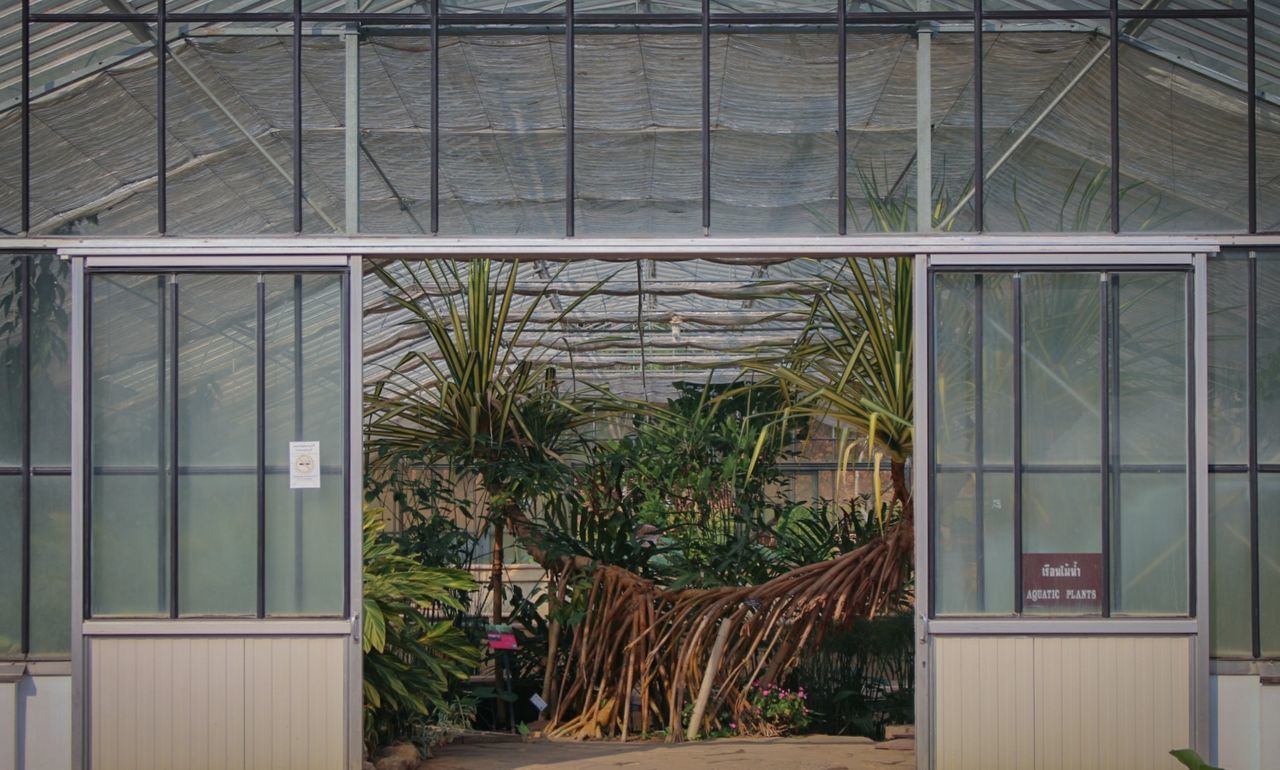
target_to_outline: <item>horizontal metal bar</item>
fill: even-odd
[[[770,256],[781,260],[800,257],[897,256],[929,253],[935,265],[975,267],[1060,263],[1064,258],[1097,259],[1099,254],[1123,256],[1126,264],[1171,264],[1190,267],[1192,252],[1218,252],[1218,240],[1211,236],[1094,235],[1090,236],[1036,235],[934,235],[906,234],[899,236],[819,236],[788,238],[680,238],[676,239],[580,238],[449,238],[305,236],[301,237],[257,236],[230,238],[109,238],[59,237],[6,239],[0,245],[16,251],[53,248],[66,255],[90,257],[89,268],[108,265],[145,267],[150,264],[173,264],[181,257],[201,257],[224,265],[227,257],[236,257],[243,266],[278,265],[336,264],[336,253],[393,258],[433,257],[565,260],[590,258],[628,261],[639,258],[662,260],[712,258],[749,264]]]
[[[848,24],[882,24],[972,20],[973,13],[965,11],[922,11],[918,12],[852,12],[845,15]],[[1119,10],[1119,19],[1246,19],[1247,9],[1221,8],[1189,9],[1185,7]],[[314,12],[301,14],[302,21],[381,24],[430,24],[432,15],[420,13],[386,13]],[[713,22],[751,25],[761,23],[786,24],[835,23],[838,15],[834,11],[827,13],[710,13]],[[448,13],[440,15],[441,24],[465,23],[501,26],[540,23],[564,18],[565,14],[557,10],[544,13]],[[1077,19],[1108,19],[1109,11],[1105,9],[1034,9],[1022,10],[984,11],[983,20],[998,21]],[[700,14],[594,13],[583,11],[572,14],[573,22],[639,24],[677,24],[698,23]],[[166,20],[175,23],[293,22],[293,14],[273,12],[183,13],[166,13]],[[157,15],[142,13],[32,13],[29,18],[35,23],[101,23],[154,21]]]
[[[72,469],[68,466],[32,466],[31,471],[33,476],[57,476],[70,475]]]
[[[1023,618],[1006,617],[990,618],[933,619],[928,622],[929,635],[1019,635],[1032,636],[1037,635],[1110,636],[1179,635],[1194,636],[1197,632],[1197,620],[1189,618],[1131,618],[1119,617],[1103,618],[1096,616],[1078,618]]]
[[[29,655],[22,658],[6,658],[0,655],[0,683],[19,681],[26,677],[59,676],[71,676],[71,664],[68,655]]]
[[[1210,659],[1209,672],[1214,675],[1236,676],[1240,675],[1255,676],[1273,676],[1280,675],[1280,658],[1241,658],[1224,657]]]
[[[165,272],[205,267],[216,269],[267,269],[284,270],[302,267],[345,267],[348,259],[346,255],[338,256],[320,253],[305,256],[287,255],[271,256],[270,251],[254,256],[244,256],[243,252],[221,253],[215,254],[210,250],[197,246],[190,249],[158,249],[144,256],[93,256],[94,252],[100,255],[107,250],[90,248],[76,254],[87,256],[85,265],[87,270],[141,269]]]
[[[1150,268],[1164,270],[1193,270],[1193,251],[1204,252],[1204,244],[1190,244],[1181,248],[1175,246],[1168,250],[1154,246],[1146,249],[1115,249],[1111,253],[1124,252],[1123,259],[1097,263],[1097,253],[1057,253],[1050,255],[1043,253],[1016,255],[983,254],[961,255],[938,255],[931,259],[930,272],[945,272],[958,269],[966,271],[977,269],[987,272],[1018,270],[1061,271],[1094,271],[1112,269],[1121,264],[1131,268]]]
[[[1042,464],[1024,463],[1020,466],[1023,473],[1101,474],[1102,465]],[[1173,464],[1169,463],[1157,464],[1129,463],[1118,466],[1121,473],[1186,473],[1188,465],[1184,464]],[[977,466],[966,464],[939,464],[934,467],[938,473],[976,473]],[[1012,473],[1014,469],[1012,464],[984,464],[981,469],[986,473]]]
[[[29,18],[32,23],[62,24],[67,23],[108,23],[145,21],[155,21],[155,14],[88,13],[68,13],[64,14],[52,13],[31,13]]]
[[[257,471],[257,465],[241,466],[179,466],[178,471],[179,475],[196,476],[240,475],[254,475]],[[164,472],[164,469],[144,466],[98,466],[93,469],[93,476],[149,476]],[[264,467],[267,474],[284,475],[290,473],[290,467],[282,465],[269,465]],[[321,474],[340,474],[345,469],[340,465],[321,465]]]
[[[84,620],[82,633],[86,636],[117,636],[140,637],[167,636],[192,637],[217,636],[349,636],[352,624],[346,619],[315,619],[281,618],[247,619],[209,618],[149,619]]]

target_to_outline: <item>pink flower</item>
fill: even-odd
[[[737,726],[736,722],[731,722],[729,726],[731,727],[729,728],[736,730]]]

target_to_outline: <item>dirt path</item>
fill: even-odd
[[[758,770],[871,770],[878,768],[914,768],[914,754],[908,741],[896,741],[881,748],[864,738],[836,736],[807,736],[795,738],[762,739],[734,738],[669,745],[658,741],[621,743],[596,742],[542,741],[527,743],[458,743],[439,749],[425,767],[435,770],[599,770],[619,768],[626,770],[727,770],[739,768]]]

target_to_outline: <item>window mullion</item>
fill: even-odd
[[[1022,440],[1023,432],[1023,394],[1022,389],[1023,345],[1022,292],[1022,273],[1015,273],[1012,278],[1013,284],[1013,400],[1014,407],[1013,424],[1013,493],[1014,543],[1015,615],[1023,614],[1023,578],[1022,574],[1023,552],[1022,516],[1023,512],[1022,478],[1023,474]]]
[[[179,612],[179,491],[180,487],[179,470],[179,410],[179,343],[178,334],[179,286],[176,274],[168,276],[168,291],[169,305],[167,323],[169,366],[169,401],[161,407],[167,411],[168,423],[168,472],[169,572],[169,616],[177,619]]]
[[[265,401],[266,333],[266,290],[265,275],[259,273],[256,285],[256,375],[255,379],[256,399],[256,522],[257,530],[256,557],[256,615],[259,619],[265,616],[266,508],[265,449],[266,414]]]
[[[975,517],[977,574],[976,575],[977,605],[980,612],[986,612],[985,594],[985,503],[984,466],[985,462],[984,439],[984,424],[985,420],[983,352],[984,338],[984,282],[982,273],[975,273],[974,336],[974,438],[975,466],[974,507]]]
[[[20,310],[22,362],[21,367],[21,461],[22,465],[21,486],[21,552],[22,566],[20,608],[20,649],[23,656],[30,653],[31,581],[31,411],[31,354],[32,256],[19,257],[19,273],[18,277]]]
[[[1118,433],[1118,316],[1112,312],[1118,304],[1118,276],[1102,273],[1099,280],[1100,314],[1100,433],[1101,469],[1100,488],[1102,595],[1101,609],[1103,617],[1110,617],[1112,608],[1112,538],[1119,539],[1118,533],[1113,532],[1112,513],[1119,464],[1115,446]]]
[[[1251,641],[1253,658],[1261,657],[1260,565],[1259,542],[1259,499],[1257,418],[1258,414],[1257,391],[1257,323],[1258,299],[1257,293],[1258,275],[1256,252],[1250,251],[1248,263],[1246,371],[1247,375],[1248,473],[1250,544]]]
[[[292,281],[293,297],[293,391],[294,398],[293,441],[304,441],[304,413],[303,302],[303,278],[301,274],[295,274]],[[293,494],[294,510],[295,554],[294,575],[294,594],[295,608],[299,608],[303,605],[304,583],[303,563],[304,555],[302,532],[304,519],[304,500],[301,490],[295,490]]]

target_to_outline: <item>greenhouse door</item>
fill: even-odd
[[[350,768],[360,766],[360,461],[358,421],[359,261],[344,257],[73,258],[73,445],[82,447],[74,468],[73,549],[73,748],[76,768],[98,770],[170,770],[174,768]]]
[[[1192,747],[1207,751],[1207,506],[1204,258],[1173,253],[1164,255],[1091,255],[1083,257],[923,258],[917,266],[917,322],[924,331],[917,371],[927,372],[917,400],[918,458],[923,470],[916,484],[927,514],[918,520],[918,723],[923,730],[917,758],[921,769],[1058,767],[1173,768],[1169,750]]]

